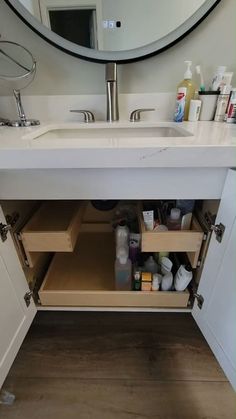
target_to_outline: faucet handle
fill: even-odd
[[[70,110],[70,112],[76,113],[80,113],[84,115],[84,122],[88,123],[93,122],[95,122],[95,118],[93,113],[91,111],[87,110]]]
[[[142,109],[137,109],[131,112],[130,117],[130,122],[137,122],[141,120],[141,117],[140,116],[142,112],[156,111],[155,110],[155,108],[140,108]]]

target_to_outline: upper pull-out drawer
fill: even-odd
[[[139,220],[141,236],[141,250],[144,252],[159,252],[163,251],[176,252],[187,252],[190,262],[194,269],[197,265],[198,259],[204,235],[200,225],[195,217],[193,217],[191,226],[191,230],[166,231],[162,232],[154,231],[147,231],[143,220],[143,216],[141,210],[139,210]]]
[[[41,204],[40,208],[35,213],[21,231],[21,237],[25,250],[31,252],[73,252],[77,239],[81,223],[84,206],[76,201],[49,201]]]

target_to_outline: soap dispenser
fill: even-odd
[[[191,69],[192,61],[184,61],[187,65],[187,67],[186,71],[184,75],[184,80],[181,81],[177,87],[177,91],[182,88],[186,88],[185,104],[184,113],[184,121],[188,120],[188,118],[190,103],[191,99],[194,99],[195,92],[197,88],[192,80],[192,74]]]

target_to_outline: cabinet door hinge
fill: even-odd
[[[31,299],[33,296],[33,291],[31,291],[27,292],[24,296],[24,299],[27,307],[29,307],[31,300]]]
[[[202,260],[200,257],[197,262],[197,268],[201,268],[202,264]]]
[[[225,229],[225,226],[221,223],[216,225],[211,225],[211,230],[215,232],[216,235],[216,239],[220,244],[221,242],[222,241]]]
[[[203,296],[197,293],[196,294],[195,292],[193,296],[197,299],[197,303],[199,308],[202,309],[204,303],[204,299]]]
[[[5,242],[7,239],[7,233],[11,230],[12,226],[10,224],[6,224],[0,223],[0,234],[2,242]]]
[[[12,228],[15,225],[19,218],[19,214],[15,212],[11,215],[7,215],[6,218],[7,224],[0,223],[0,235],[2,242],[5,242],[7,238],[7,234]]]

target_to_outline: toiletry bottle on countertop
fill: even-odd
[[[228,103],[229,101],[230,94],[232,87],[230,86],[224,86],[221,91],[218,97],[214,121],[218,122],[222,122],[224,121]]]
[[[193,100],[193,98],[190,102],[190,105],[188,119],[189,121],[194,122],[198,121],[199,119],[201,107],[201,100]]]
[[[194,99],[196,89],[198,88],[195,85],[192,80],[192,74],[191,69],[192,61],[184,61],[187,65],[187,69],[184,75],[184,80],[182,80],[179,84],[177,88],[178,93],[180,88],[183,93],[185,91],[181,89],[186,89],[185,98],[184,114],[184,118],[183,118],[185,121],[189,119],[188,118],[190,103],[191,99]],[[177,122],[176,119],[175,117],[175,121]]]
[[[223,79],[224,74],[226,70],[226,66],[218,66],[218,67],[213,77],[211,88],[212,91],[216,91],[219,90],[221,84]]]
[[[235,122],[236,114],[236,88],[233,88],[231,92],[230,98],[227,106],[225,118],[225,121],[229,123],[233,123]]]
[[[232,100],[229,107],[228,112],[226,116],[226,122],[229,123],[235,123],[236,121],[236,99],[232,99]]]
[[[184,119],[184,115],[186,99],[187,88],[185,87],[179,87],[177,91],[176,105],[175,109],[174,120],[176,122],[182,122]]]

